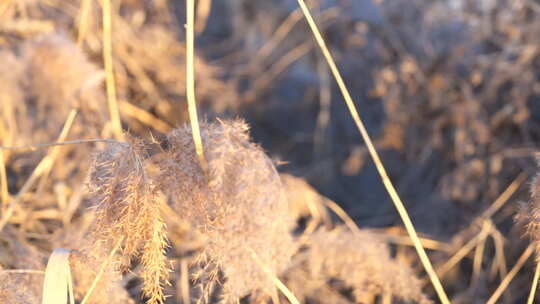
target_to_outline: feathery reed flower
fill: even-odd
[[[414,275],[411,269],[391,258],[387,245],[373,233],[363,230],[359,233],[354,233],[343,227],[339,227],[331,231],[319,230],[312,235],[305,251],[299,253],[293,262],[296,266],[290,268],[285,275],[287,283],[297,297],[304,301],[308,299],[317,300],[319,304],[326,302],[311,298],[318,295],[329,294],[327,290],[333,280],[340,282],[345,290],[352,287],[352,295],[357,303],[370,303],[376,295],[391,295],[402,300],[426,304],[431,302],[421,291],[422,284]]]
[[[147,303],[164,303],[163,284],[167,283],[169,267],[165,253],[167,245],[167,239],[165,233],[165,226],[160,214],[158,193],[145,168],[144,159],[145,154],[142,142],[131,139],[129,143],[110,143],[105,150],[98,154],[89,175],[89,185],[90,193],[95,202],[95,212],[96,218],[92,230],[92,245],[85,252],[102,257],[108,253],[117,243],[121,242],[120,252],[121,256],[120,265],[128,268],[133,257],[139,256],[143,267],[141,275],[144,281],[143,294],[148,298]]]
[[[255,293],[272,294],[275,290],[272,279],[252,256],[254,252],[262,264],[275,275],[285,268],[295,248],[288,230],[287,202],[279,176],[273,164],[260,147],[251,142],[247,124],[240,120],[201,123],[201,133],[205,156],[208,162],[208,171],[206,176],[198,162],[189,125],[172,131],[168,136],[168,156],[160,163],[163,175],[160,179],[162,186],[177,213],[195,229],[207,237],[207,244],[197,257],[205,273],[198,278],[205,287],[202,295],[208,297],[221,273],[224,277],[221,287],[221,300],[227,303],[234,303],[246,295]]]

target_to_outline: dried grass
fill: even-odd
[[[44,276],[43,274],[27,273],[12,273],[3,270],[21,269],[40,270],[45,270],[46,256],[33,246],[19,234],[17,230],[11,226],[6,226],[0,234],[0,303],[9,303],[36,304],[40,303]]]
[[[280,174],[280,178],[286,194],[289,206],[288,216],[291,220],[290,227],[294,228],[299,220],[306,217],[311,217],[317,224],[324,223],[327,227],[331,222],[331,220],[325,205],[326,198],[322,196],[303,179],[289,174]]]
[[[178,215],[207,237],[207,242],[197,259],[207,274],[198,278],[205,286],[203,296],[208,297],[218,277],[218,272],[222,270],[224,278],[222,282],[222,299],[227,303],[232,303],[249,294],[258,291],[271,295],[275,287],[271,279],[252,258],[250,250],[256,253],[262,263],[275,275],[285,268],[294,249],[291,237],[287,230],[287,203],[277,171],[271,161],[260,148],[251,142],[248,132],[248,127],[242,120],[201,123],[201,135],[206,158],[208,162],[208,180],[204,175],[198,161],[189,126],[172,131],[167,137],[168,155],[161,164],[163,174],[160,178],[161,185]]]
[[[358,143],[358,136],[341,107],[332,103],[335,93],[319,56],[312,56],[314,45],[299,9],[286,1],[269,2],[263,0],[199,1],[196,8],[197,54],[194,59],[197,102],[203,117],[243,115],[254,128],[254,135],[272,154],[291,163],[281,169],[305,176],[313,188],[305,180],[278,173],[267,155],[251,141],[246,125],[240,121],[204,122],[201,126],[202,142],[209,169],[206,177],[202,172],[187,122],[185,60],[183,4],[168,0],[111,0],[110,15],[104,15],[100,1],[33,0],[0,2],[0,146],[26,146],[32,149],[2,149],[6,176],[0,176],[4,207],[0,246],[0,303],[41,303],[45,262],[54,248],[69,248],[76,300],[88,303],[123,303],[160,302],[165,294],[172,296],[163,302],[236,303],[273,303],[289,301],[275,291],[289,287],[302,303],[352,303],[427,302],[433,291],[426,283],[425,296],[412,268],[420,268],[410,242],[396,242],[395,237],[407,238],[401,227],[390,227],[396,219],[380,198],[383,190],[373,186],[375,172],[366,160],[368,149]],[[533,244],[526,250],[508,218],[514,213],[514,199],[524,199],[521,183],[535,170],[528,163],[540,137],[538,108],[538,5],[532,1],[431,1],[427,0],[333,1],[309,4],[353,96],[361,96],[365,121],[379,152],[420,231],[429,232],[430,257],[444,274],[443,283],[454,303],[485,302],[515,303],[524,299],[532,280],[529,302],[533,302],[537,275],[526,261],[538,244],[537,179],[533,184],[532,198],[520,214]],[[107,109],[102,56],[114,57],[106,64],[116,79],[116,94],[124,128],[144,141],[127,137],[125,144],[108,140],[113,134]],[[37,178],[30,176],[64,125],[72,127],[49,169]],[[334,226],[327,209],[339,204],[350,216],[335,208],[353,232],[325,230]],[[380,236],[355,225],[384,227],[395,240],[389,248]],[[103,31],[102,19],[110,17],[112,31]],[[65,120],[74,109],[79,112],[72,125]],[[181,265],[169,274],[169,259]],[[336,204],[315,192],[321,188]],[[95,148],[100,148],[94,162],[88,161]],[[85,192],[83,179],[88,175],[89,192]],[[167,250],[166,232],[173,248]],[[486,230],[476,223],[490,223]]]
[[[537,264],[540,263],[540,179],[537,175],[532,182],[530,187],[530,191],[531,197],[529,203],[522,203],[518,212],[515,217],[516,224],[520,226],[525,228],[526,235],[529,237],[534,245],[536,254],[536,260]]]
[[[147,303],[163,303],[164,297],[162,286],[167,283],[169,267],[165,253],[167,245],[164,223],[160,214],[158,196],[154,184],[146,172],[144,161],[145,153],[142,143],[132,140],[132,143],[125,143],[109,144],[106,149],[97,156],[89,175],[89,190],[95,205],[95,222],[91,228],[91,241],[83,252],[90,256],[103,257],[103,253],[111,251],[117,242],[121,242],[120,258],[120,267],[127,268],[130,264],[133,257],[139,256],[143,267],[141,275],[144,282],[143,293],[148,298]]]
[[[352,296],[355,303],[373,303],[377,296],[388,295],[407,302],[412,301],[419,303],[432,303],[422,292],[422,282],[415,277],[414,273],[410,267],[391,258],[388,247],[383,240],[371,232],[364,230],[356,233],[349,231],[344,227],[339,227],[331,231],[321,230],[314,233],[310,238],[306,249],[295,257],[294,266],[285,273],[286,283],[303,303],[341,303],[348,303],[347,297]]]
[[[41,290],[29,287],[33,284],[31,280],[35,275],[33,274],[18,274],[4,273],[0,267],[0,302],[5,303],[30,304],[36,304],[40,303],[41,297]]]

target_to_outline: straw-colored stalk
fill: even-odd
[[[109,109],[110,117],[112,125],[112,129],[115,136],[119,140],[123,139],[123,135],[118,104],[117,99],[113,63],[112,30],[112,15],[111,0],[103,0],[102,3],[103,16],[102,20],[103,32],[103,58],[106,75],[106,87]]]
[[[444,304],[449,304],[450,302],[438,277],[419,239],[416,231],[408,213],[389,177],[383,164],[361,119],[343,79],[325,42],[304,0],[297,0],[305,16],[319,46],[326,60],[344,98],[350,113],[365,143],[379,173],[383,183],[393,202],[404,224],[407,231],[413,242],[415,248],[440,300]]]
[[[187,20],[186,27],[186,95],[188,103],[188,110],[196,152],[198,158],[202,169],[206,175],[208,171],[208,166],[204,154],[198,119],[196,103],[195,89],[194,52],[194,40],[195,36],[194,32],[195,22],[195,0],[186,0],[186,7]]]

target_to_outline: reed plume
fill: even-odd
[[[7,146],[27,145],[55,141],[71,110],[78,109],[78,114],[69,132],[69,136],[75,138],[101,137],[107,119],[104,95],[100,86],[103,78],[103,72],[90,62],[85,53],[64,35],[59,33],[42,36],[22,42],[17,47],[21,52],[12,52],[8,50],[0,50],[0,88],[0,101],[2,108],[0,112],[0,133],[5,134],[0,141]],[[68,157],[79,162],[65,162],[63,166],[54,166],[51,170],[54,180],[69,181],[70,186],[82,182],[87,169],[87,163],[82,160],[87,158],[88,152],[75,146],[64,146],[57,159]],[[35,166],[41,157],[39,152],[30,154],[15,154],[16,161],[24,166]]]
[[[517,225],[525,228],[525,233],[532,241],[534,243],[536,255],[536,264],[540,263],[540,175],[537,175],[533,180],[530,187],[530,192],[531,198],[529,202],[520,204],[520,207],[515,217],[515,220]]]
[[[147,303],[164,303],[163,285],[167,283],[169,267],[165,253],[167,246],[167,239],[165,233],[165,227],[159,211],[159,195],[145,168],[144,159],[145,152],[142,143],[133,139],[128,143],[110,143],[105,150],[98,154],[89,175],[89,189],[95,205],[95,221],[92,225],[91,232],[91,246],[82,252],[88,255],[101,257],[106,256],[117,243],[121,243],[119,264],[124,269],[130,266],[132,258],[139,256],[142,266],[141,276],[144,282],[143,293],[147,298]]]
[[[28,90],[28,95],[35,99],[36,112],[40,117],[46,115],[52,116],[50,111],[54,110],[53,116],[62,120],[72,108],[79,108],[84,120],[86,130],[92,130],[107,120],[106,111],[103,111],[105,103],[103,92],[100,87],[104,76],[103,72],[87,59],[86,54],[72,41],[62,34],[50,34],[27,42],[23,45],[22,58],[25,65],[26,75],[25,84]]]
[[[330,226],[331,220],[330,216],[325,205],[326,198],[320,194],[310,185],[303,179],[289,174],[281,173],[280,176],[285,191],[289,206],[289,217],[291,220],[290,227],[295,227],[298,220],[308,217],[312,217],[316,224],[323,223],[327,226]]]
[[[311,236],[306,249],[298,254],[293,261],[294,266],[285,273],[286,282],[296,296],[303,302],[316,301],[313,303],[344,302],[344,297],[338,296],[336,292],[330,292],[329,286],[338,286],[341,291],[352,290],[352,295],[357,303],[371,303],[377,295],[390,295],[400,300],[421,303],[432,303],[422,292],[422,282],[416,278],[410,267],[391,258],[387,244],[371,232],[363,230],[358,233],[354,233],[341,226],[331,231],[319,230]],[[332,300],[328,300],[328,296],[332,295]]]
[[[278,174],[273,164],[260,147],[251,142],[247,124],[240,120],[201,123],[201,133],[205,155],[208,163],[208,175],[204,174],[198,162],[189,125],[172,131],[167,138],[168,154],[160,164],[163,175],[160,180],[172,206],[179,216],[207,238],[207,244],[198,255],[198,261],[204,271],[197,278],[204,287],[202,297],[208,298],[221,273],[225,280],[217,284],[221,289],[221,302],[234,303],[246,295],[260,293],[270,295],[275,291],[272,279],[261,267],[254,258],[254,253],[261,263],[275,275],[281,272],[287,264],[294,248],[287,226],[288,221],[287,214],[288,206]]]

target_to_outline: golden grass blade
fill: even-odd
[[[479,282],[482,270],[482,266],[484,257],[485,246],[486,247],[487,238],[484,239],[484,240],[480,242],[478,246],[476,246],[476,247],[473,260],[473,272],[471,278],[471,285],[474,286],[478,286],[478,282]]]
[[[113,132],[116,139],[123,140],[123,135],[116,92],[113,63],[112,32],[112,23],[111,0],[102,0],[102,6],[103,16],[102,20],[103,32],[103,57],[106,74],[106,87],[109,110]]]
[[[300,304],[299,300],[298,300],[290,290],[276,277],[274,275],[273,279],[274,283],[277,287],[284,295],[289,301],[292,304]]]
[[[82,0],[80,13],[79,20],[78,34],[77,41],[77,45],[81,46],[86,36],[88,30],[89,16],[89,12],[90,14],[92,0]]]
[[[480,232],[473,238],[463,246],[449,259],[438,269],[437,273],[442,277],[458,263],[471,251],[482,242],[489,236],[489,225],[485,224]]]
[[[312,42],[305,42],[295,47],[291,50],[285,55],[280,58],[271,68],[254,81],[251,89],[244,94],[244,101],[249,103],[254,102],[260,92],[268,88],[274,79],[275,79],[293,63],[301,58],[310,51],[313,47]]]
[[[201,167],[206,175],[208,171],[206,160],[204,154],[197,113],[195,90],[194,54],[194,40],[195,4],[194,0],[186,0],[186,12],[187,16],[186,31],[186,93],[188,104],[188,109],[190,121],[192,129],[193,138],[195,145],[196,151]]]
[[[345,224],[349,229],[355,233],[360,233],[360,229],[359,228],[354,221],[339,205],[332,201],[328,199],[324,199],[324,204],[336,214]]]
[[[348,90],[319,30],[304,0],[297,0],[320,48],[326,60],[344,98],[350,113],[364,141],[380,175],[383,183],[393,202],[404,224],[422,263],[432,283],[439,298],[443,304],[450,303],[445,291],[418,237],[417,233],[405,207],[392,183],[389,178],[385,168],[360,117]]]
[[[122,237],[116,244],[105,261],[103,261],[101,265],[98,273],[94,279],[90,287],[83,298],[83,299],[80,304],[86,304],[89,299],[92,293],[103,274],[107,266],[112,260],[117,251],[120,247],[122,243],[123,239]]]
[[[59,146],[56,146],[49,150],[47,154],[40,162],[34,170],[28,179],[19,191],[19,192],[10,202],[7,208],[0,219],[0,232],[3,228],[6,225],[13,213],[16,205],[17,205],[24,194],[30,190],[30,189],[41,175],[49,171],[54,163],[59,152]],[[76,110],[72,110],[69,115],[58,138],[60,142],[64,141],[68,134],[71,128],[75,118],[77,111]]]
[[[62,304],[67,303],[68,297],[71,304],[75,303],[74,302],[72,284],[71,271],[69,261],[71,250],[60,248],[56,248],[49,258],[46,269],[43,287],[42,304]]]
[[[277,45],[287,37],[287,36],[294,27],[302,18],[302,14],[300,10],[296,9],[289,14],[289,15],[275,31],[270,39],[268,39],[258,51],[254,58],[256,63],[260,63],[258,60],[269,57]]]
[[[53,166],[54,161],[58,156],[60,152],[60,146],[55,146],[47,157],[51,159],[51,164],[45,168],[43,173],[41,175],[41,179],[37,189],[42,189],[48,177]],[[65,141],[74,121],[77,114],[77,110],[73,108],[70,112],[62,130],[58,138],[59,142]]]
[[[331,200],[327,199],[323,203],[338,216],[353,233],[359,233],[360,229],[351,217],[337,204]],[[426,238],[419,237],[420,240],[424,248],[427,248],[433,250],[446,251],[450,251],[449,245],[441,242]],[[388,242],[403,245],[410,246],[414,246],[409,237],[406,236],[402,237],[398,235],[394,235],[386,233],[380,233],[380,236],[384,238]]]
[[[257,72],[259,67],[268,59],[276,48],[287,36],[302,18],[302,10],[297,9],[292,12],[288,16],[275,31],[271,37],[267,40],[254,56],[253,60],[249,64],[245,70],[251,72],[249,73]],[[337,6],[323,10],[320,14],[321,20],[329,20],[338,16],[339,16],[340,10]]]
[[[533,245],[529,245],[520,257],[514,266],[507,275],[502,281],[495,291],[486,303],[489,304],[495,304],[500,297],[506,289],[511,281],[523,266],[524,264],[534,251]]]
[[[522,172],[516,178],[499,196],[492,204],[489,208],[484,211],[480,216],[480,218],[488,218],[493,216],[510,198],[519,188],[527,178],[529,174]]]
[[[530,293],[527,302],[527,304],[534,304],[535,294],[538,287],[538,282],[540,275],[540,265],[538,262],[535,271],[533,282],[532,281]]]
[[[498,272],[501,280],[506,276],[508,272],[507,267],[505,254],[504,249],[504,236],[496,229],[492,229],[491,236],[494,242],[495,250],[495,258],[496,262],[492,264],[492,268],[490,272],[490,278],[494,278]]]
[[[276,286],[284,295],[287,298],[291,304],[300,304],[299,300],[296,297],[286,286],[282,281],[277,278],[275,274],[267,267],[269,266],[264,265],[260,259],[257,255],[255,251],[254,251],[250,248],[248,248],[253,258],[256,262],[261,268],[272,280]]]
[[[126,101],[120,100],[120,108],[124,114],[135,119],[148,126],[162,133],[168,133],[172,129],[171,126],[162,120],[161,120],[152,114]]]
[[[196,13],[197,21],[195,25],[195,30],[197,33],[201,33],[205,30],[211,10],[212,4],[212,0],[200,0],[198,3]]]
[[[392,233],[386,232],[375,232],[387,242],[399,245],[410,246],[415,246],[408,235],[397,235]],[[423,247],[432,250],[448,252],[452,252],[451,247],[449,244],[431,239],[423,237],[418,237]]]
[[[181,290],[180,294],[181,294],[183,304],[190,304],[190,297],[191,299],[190,293],[189,272],[188,262],[186,258],[181,258],[180,261],[180,282],[179,286]]]

